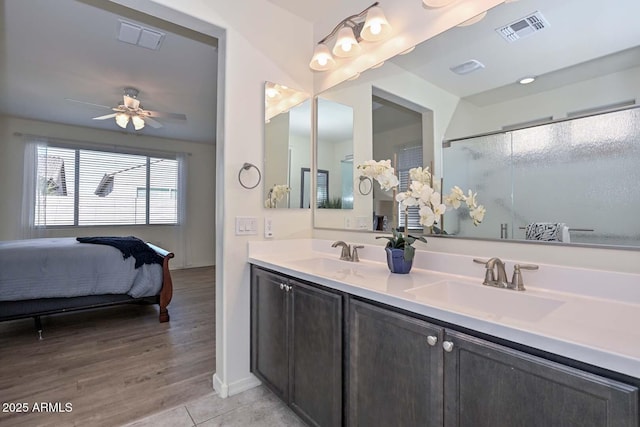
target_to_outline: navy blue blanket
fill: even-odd
[[[135,267],[136,269],[145,264],[152,264],[154,263],[163,265],[163,257],[158,254],[143,241],[133,236],[126,237],[77,237],[76,240],[81,243],[87,243],[107,245],[113,246],[121,251],[125,260],[131,256],[135,257]]]

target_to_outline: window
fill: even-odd
[[[165,224],[178,224],[178,159],[83,149],[39,145],[37,149],[36,186],[34,217],[34,226],[86,226],[109,225]]]
[[[420,146],[408,147],[400,150],[397,158],[397,162],[399,185],[399,192],[407,191],[410,179],[409,174],[409,170],[416,167],[422,167],[423,163],[423,149],[421,145]],[[413,206],[408,208],[408,230],[423,230],[419,222],[420,218],[419,211],[419,207]],[[398,210],[399,226],[404,228],[405,222],[405,210],[398,204]]]

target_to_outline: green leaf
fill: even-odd
[[[415,248],[414,248],[411,246],[406,246],[404,250],[404,259],[405,261],[409,261],[413,260],[415,253]]]

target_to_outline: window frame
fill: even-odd
[[[181,157],[181,153],[139,149],[112,145],[103,147],[97,144],[88,143],[84,144],[69,143],[61,141],[45,141],[39,140],[34,142],[36,146],[36,154],[42,147],[69,150],[73,151],[75,164],[73,177],[66,176],[67,182],[72,181],[74,185],[73,199],[73,224],[36,224],[38,207],[38,202],[35,196],[38,190],[37,186],[33,189],[32,208],[33,212],[30,216],[32,227],[40,229],[89,228],[104,227],[142,227],[165,226],[179,226],[181,222],[181,200],[183,196],[179,194],[183,189],[184,184],[180,181],[184,178],[181,169],[185,166]],[[91,151],[103,154],[115,154],[145,157],[145,187],[146,191],[145,212],[145,223],[79,224],[80,220],[79,214],[80,208],[80,174],[80,151]],[[175,196],[176,203],[175,222],[150,223],[151,211],[151,200],[150,195],[151,191],[158,188],[151,188],[151,165],[155,162],[151,159],[164,159],[176,162],[176,189],[170,189]],[[33,172],[37,183],[38,165],[38,156],[36,155],[34,168]]]

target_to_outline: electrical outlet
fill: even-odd
[[[273,236],[273,229],[272,218],[268,217],[264,217],[264,237],[267,238],[272,238]]]
[[[344,219],[344,228],[349,229],[351,228],[351,218],[347,216]]]

